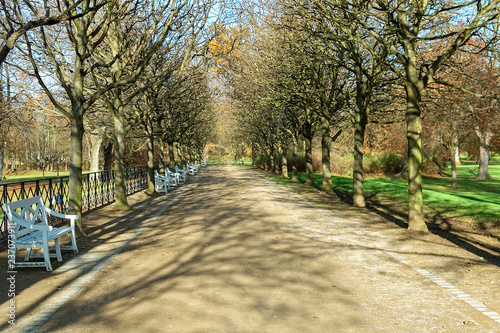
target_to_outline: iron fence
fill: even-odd
[[[56,177],[26,181],[0,184],[1,195],[0,200],[0,207],[5,203],[16,201],[32,197],[39,196],[43,197],[46,205],[52,209],[61,212],[68,212],[68,202],[69,176],[64,177]],[[82,214],[115,201],[115,178],[113,170],[82,174]],[[126,169],[126,183],[127,195],[133,194],[147,187],[147,178],[146,167],[132,167]],[[8,223],[2,211],[0,210],[1,219],[0,230],[0,242],[5,241],[8,227]]]

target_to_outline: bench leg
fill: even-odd
[[[77,247],[75,231],[73,230],[71,230],[71,238],[72,246],[74,253],[79,253],[78,247]]]
[[[48,245],[49,244],[45,243],[43,245],[43,253],[45,264],[47,271],[52,271],[52,268],[50,259],[50,255]]]
[[[55,241],[55,247],[57,260],[60,262],[62,261],[62,256],[60,246],[59,238],[56,238]]]
[[[24,261],[29,261],[31,254],[31,252],[32,248],[26,248],[26,252],[25,256]]]

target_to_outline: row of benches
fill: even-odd
[[[8,241],[8,270],[12,271],[19,267],[46,267],[47,271],[52,271],[52,267],[50,258],[57,258],[58,261],[62,261],[61,249],[66,250],[71,250],[75,253],[79,253],[76,241],[75,224],[79,217],[78,215],[63,214],[46,207],[42,196],[35,197],[4,204],[2,207],[8,220],[9,226],[7,239]],[[199,165],[188,164],[186,170],[177,168],[172,173],[167,167],[165,176],[159,175],[156,171],[155,180],[155,186],[157,190],[167,192],[171,186],[178,186],[180,181],[186,181],[187,174],[194,175],[199,171]],[[16,253],[18,248],[25,248],[26,252],[23,263],[16,261]],[[62,223],[65,220],[69,221],[68,226],[58,227],[53,226],[48,222],[52,219],[60,219]],[[69,235],[71,245],[61,246],[60,241],[60,237]],[[41,248],[43,253],[32,253],[32,248]],[[29,261],[33,258],[43,258],[45,261]],[[50,241],[54,241],[54,246],[49,246]],[[206,166],[206,162],[202,161],[201,165]]]
[[[186,163],[186,169],[181,169],[175,166],[175,172],[170,171],[168,167],[165,170],[165,174],[161,174],[155,169],[155,188],[156,192],[162,192],[166,193],[174,186],[178,186],[181,181],[183,182],[186,181],[187,174],[191,175],[195,175],[199,170],[199,165]],[[204,161],[202,159],[202,166]]]

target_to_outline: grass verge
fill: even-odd
[[[478,167],[475,163],[463,163],[458,169],[458,187],[453,190],[451,180],[451,171],[449,167],[441,177],[424,177],[423,188],[426,221],[431,229],[446,230],[452,232],[466,233],[468,239],[474,238],[477,242],[500,249],[500,163],[490,165],[489,171],[493,180],[474,180]],[[380,177],[369,177],[365,180],[364,187],[368,207],[376,211],[381,211],[399,221],[401,226],[406,222],[407,216],[408,202],[407,179],[382,176]],[[335,175],[331,177],[336,198],[328,198],[332,205],[339,205],[340,200],[345,207],[349,207],[352,196],[352,178]],[[314,187],[301,186],[305,181],[305,173],[299,173],[299,182],[293,182],[289,179],[284,179],[277,175],[268,175],[271,179],[285,186],[294,186],[295,190],[303,193],[320,191],[322,182],[322,174],[314,174]]]

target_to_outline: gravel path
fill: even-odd
[[[169,194],[157,197],[140,211],[156,211],[155,215],[142,218],[140,214],[126,220],[130,227],[115,233],[104,242],[89,249],[86,255],[102,253],[106,261],[86,273],[72,271],[74,267],[61,265],[52,277],[68,280],[60,292],[49,295],[52,300],[45,314],[34,309],[30,318],[20,318],[21,326],[43,332],[378,332],[500,332],[500,319],[495,304],[486,304],[454,284],[422,266],[416,255],[426,251],[416,242],[402,242],[403,229],[370,219],[370,215],[358,216],[341,211],[336,212],[319,208],[287,189],[277,185],[251,169],[232,166],[208,167],[186,185]]]

